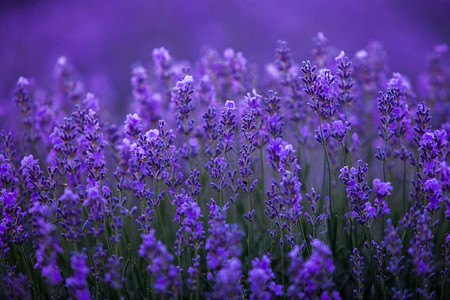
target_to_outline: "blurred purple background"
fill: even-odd
[[[265,64],[274,60],[273,52],[278,39],[287,40],[297,62],[311,57],[312,37],[321,30],[336,48],[345,50],[349,57],[353,57],[356,51],[365,47],[370,40],[378,40],[384,45],[389,57],[390,70],[407,74],[414,83],[425,64],[424,59],[437,43],[450,43],[450,1],[398,0],[384,1],[356,0],[274,1],[256,0],[222,1],[204,0],[126,1],[108,0],[80,1],[4,1],[0,6],[0,101],[4,104],[0,110],[0,117],[5,116],[13,106],[11,98],[17,79],[20,75],[35,78],[39,86],[51,89],[55,64],[58,57],[64,54],[74,64],[87,85],[87,90],[92,90],[100,95],[102,103],[116,103],[119,108],[132,96],[129,81],[132,64],[139,61],[147,65],[151,63],[152,48],[163,46],[167,48],[175,59],[197,60],[203,46],[208,45],[216,48],[220,51],[228,47],[241,51],[251,63],[258,63],[260,72]]]

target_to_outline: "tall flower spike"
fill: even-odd
[[[218,299],[240,299],[241,292],[241,288],[239,284],[237,284],[240,280],[242,274],[241,269],[241,262],[237,257],[232,257],[216,274],[215,285],[211,297]]]
[[[357,248],[353,248],[353,253],[350,260],[352,264],[353,268],[353,273],[356,278],[357,283],[358,287],[357,290],[353,290],[353,294],[356,299],[360,299],[360,300],[364,299],[364,283],[365,281],[363,275],[363,268],[364,264],[362,255],[361,257]]]
[[[189,120],[190,114],[192,107],[192,95],[194,90],[193,87],[193,77],[187,74],[184,78],[176,83],[174,90],[172,93],[172,100],[175,104],[177,109],[176,119],[177,117],[177,125],[179,133],[186,135],[189,135],[192,130],[193,130],[194,120]]]
[[[74,298],[79,299],[89,299],[90,295],[86,279],[89,274],[89,269],[86,264],[87,257],[85,253],[75,253],[71,258],[71,266],[74,271],[74,275],[66,279],[66,286],[69,290],[69,292]]]
[[[267,112],[267,116],[266,114],[263,115],[264,125],[263,129],[267,132],[270,137],[276,139],[274,138],[282,137],[283,135],[284,124],[283,119],[283,115],[281,111],[281,97],[279,97],[277,92],[269,91],[269,97],[265,99],[265,112]]]
[[[272,299],[283,295],[283,288],[281,285],[277,285],[274,280],[275,276],[270,266],[272,259],[269,254],[265,254],[261,259],[255,258],[252,262],[252,268],[249,272],[249,276],[248,280],[250,284],[250,289],[251,293],[250,298],[251,300],[262,299]]]
[[[212,198],[211,200],[211,204],[207,204],[210,211],[209,218],[210,229],[208,230],[209,236],[206,241],[205,248],[208,251],[206,261],[210,273],[208,273],[208,279],[214,280],[213,274],[217,274],[218,271],[223,268],[232,257],[239,257],[241,253],[240,242],[243,235],[241,231],[235,226],[226,223],[226,212],[229,207],[229,203],[222,207],[218,206]]]
[[[217,140],[219,135],[218,131],[218,127],[216,119],[216,108],[214,107],[209,106],[207,110],[203,115],[204,123],[203,127],[205,138],[206,138],[205,151],[209,156],[211,156],[215,155],[215,144]]]
[[[350,201],[351,215],[359,224],[366,225],[370,219],[376,217],[377,211],[371,205],[369,201],[369,195],[371,191],[365,179],[366,174],[368,171],[368,165],[359,160],[357,168],[352,167],[349,171],[348,165],[340,170],[339,178],[343,180],[344,185],[346,185],[347,197]]]
[[[131,80],[131,85],[133,89],[133,95],[138,105],[138,113],[143,119],[146,125],[145,128],[150,128],[151,124],[156,124],[160,118],[160,114],[159,99],[150,91],[150,87],[148,82],[147,71],[144,67],[139,65],[133,68]]]
[[[385,239],[384,243],[386,248],[386,253],[391,257],[388,261],[387,271],[395,276],[399,276],[400,272],[404,269],[405,265],[402,265],[404,260],[404,256],[402,256],[402,250],[403,246],[400,238],[398,234],[398,228],[393,227],[391,219],[387,219],[387,227],[385,230]]]
[[[302,78],[305,85],[305,92],[310,98],[308,105],[322,118],[328,120],[332,119],[336,112],[339,104],[335,104],[334,100],[337,96],[334,86],[335,76],[332,75],[330,70],[326,69],[321,69],[318,74],[315,73],[316,67],[312,67],[310,62],[308,61],[303,63],[301,70],[304,74]]]
[[[293,63],[292,55],[291,53],[291,49],[287,46],[287,42],[283,41],[277,41],[277,46],[275,50],[276,63],[277,69],[281,72],[282,76],[281,83],[283,85],[288,85],[292,79],[291,78],[293,74],[291,74],[291,70]]]
[[[339,55],[335,59],[337,64],[339,81],[338,86],[340,90],[339,97],[340,103],[350,103],[354,98],[351,92],[354,82],[351,77],[352,73],[352,65],[350,61],[342,50]]]
[[[151,230],[148,235],[142,235],[143,241],[139,249],[139,255],[148,260],[149,264],[147,269],[155,281],[154,289],[156,294],[161,295],[167,295],[172,296],[178,293],[179,285],[179,273],[177,268],[172,263],[173,257],[167,250],[166,246],[160,241],[156,240],[155,235],[155,231]]]
[[[57,265],[57,257],[59,253],[62,253],[62,249],[59,245],[57,236],[56,235],[56,227],[48,221],[51,212],[49,207],[41,202],[35,201],[29,211],[32,218],[33,234],[35,238],[36,248],[36,259],[37,261],[33,268],[39,268],[46,279],[48,284],[53,287],[57,286],[61,282],[63,281],[59,267]]]
[[[316,293],[322,291],[321,299],[326,299],[331,296],[335,299],[340,299],[339,294],[333,291],[334,285],[329,276],[334,272],[335,268],[333,263],[331,250],[319,240],[311,240],[312,254],[305,262],[300,254],[300,249],[297,244],[289,254],[291,261],[289,270],[291,275],[291,283],[288,289],[288,297],[298,299],[313,299],[317,296]]]
[[[155,67],[155,70],[157,75],[161,81],[167,84],[169,84],[172,77],[173,76],[171,68],[172,68],[172,58],[170,55],[169,51],[163,47],[159,47],[161,48],[156,48],[154,49],[152,54]]]
[[[399,107],[399,92],[397,88],[388,89],[386,93],[380,92],[380,96],[378,99],[378,109],[381,114],[380,120],[382,124],[378,126],[378,133],[381,138],[385,141],[385,149],[379,149],[380,155],[376,155],[377,159],[381,160],[385,162],[387,154],[386,155],[386,150],[388,142],[392,137],[395,133],[394,122],[395,124],[395,119],[394,110]]]
[[[216,155],[223,155],[233,149],[233,137],[235,133],[236,125],[236,119],[237,117],[234,111],[236,110],[235,102],[231,100],[227,100],[225,104],[224,110],[222,112],[222,117],[218,128],[219,136],[219,142],[216,149]]]
[[[385,200],[388,195],[391,195],[391,192],[393,189],[390,182],[383,182],[379,179],[374,179],[373,184],[373,190],[376,196],[376,198],[374,202],[374,206],[376,210],[376,217],[374,218],[378,219],[382,218],[385,214],[390,214],[390,210],[388,207],[388,205]]]
[[[410,242],[410,246],[408,249],[408,253],[410,256],[410,261],[413,266],[413,273],[417,276],[420,281],[420,288],[417,289],[417,292],[426,298],[432,298],[436,292],[431,290],[430,291],[429,280],[434,274],[434,264],[432,250],[434,246],[433,241],[433,235],[430,228],[431,219],[426,210],[424,213],[419,215],[417,221],[417,225],[414,231],[414,235]]]

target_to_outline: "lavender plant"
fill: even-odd
[[[103,99],[88,92],[89,88],[68,58],[60,58],[55,66],[56,84],[43,98],[38,80],[20,77],[12,97],[18,118],[14,132],[0,134],[0,299],[61,298],[130,299],[372,299],[445,298],[449,290],[449,269],[450,175],[448,143],[450,124],[448,106],[438,106],[448,100],[448,70],[445,63],[445,46],[440,46],[431,54],[425,79],[427,95],[424,99],[408,78],[398,73],[388,74],[386,54],[380,44],[374,42],[351,58],[334,50],[327,38],[320,32],[314,39],[313,56],[298,66],[294,53],[285,42],[277,42],[274,64],[269,64],[265,73],[257,74],[242,53],[229,48],[222,53],[210,48],[204,50],[198,62],[189,63],[175,59],[163,47],[153,50],[153,65],[136,64],[132,69],[129,111],[118,122],[110,115]]]

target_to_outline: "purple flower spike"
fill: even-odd
[[[150,262],[147,268],[151,276],[155,277],[155,286],[154,286],[156,294],[161,295],[173,295],[178,293],[179,285],[179,281],[178,283],[179,276],[177,268],[172,264],[173,256],[168,252],[166,247],[161,241],[157,241],[155,237],[155,231],[151,230],[148,235],[142,235],[143,241],[139,249],[139,255],[142,256]]]
[[[274,280],[275,276],[270,266],[272,260],[269,254],[265,254],[261,259],[257,258],[252,261],[252,268],[249,272],[249,276],[250,290],[253,293],[249,296],[251,300],[262,299],[267,299],[267,300],[282,296],[283,294],[283,288],[281,285],[277,285]]]
[[[288,297],[299,299],[312,299],[315,297],[315,293],[320,290],[327,295],[329,291],[334,298],[340,296],[332,291],[334,285],[329,276],[334,272],[335,268],[333,263],[331,250],[319,240],[311,240],[312,254],[305,262],[300,254],[300,249],[298,245],[295,246],[293,250],[289,254],[291,261],[290,269],[289,267],[291,283],[288,289]]]
[[[89,299],[90,295],[86,279],[89,274],[89,269],[86,264],[87,257],[85,253],[78,253],[74,254],[71,258],[71,266],[74,271],[74,276],[66,279],[66,286],[69,290],[70,294],[77,299]]]

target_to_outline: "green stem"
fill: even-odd
[[[247,242],[248,246],[249,264],[251,265],[252,258],[251,251],[252,253],[251,248],[253,244],[253,220],[251,221],[249,221],[248,234]],[[249,213],[252,213],[252,202],[251,195],[248,189],[248,182],[247,185],[247,196],[249,209]]]
[[[265,179],[264,168],[264,163],[263,152],[262,148],[263,147],[259,148],[260,156],[260,160],[261,178],[261,191],[262,197],[260,198],[264,198]]]
[[[346,149],[343,142],[341,140],[341,144],[343,153],[343,166],[346,166],[347,164],[346,152],[345,148]]]
[[[284,260],[284,249],[283,245],[280,244],[281,258],[282,275],[281,273],[282,284],[283,290],[285,290],[284,277],[285,277]],[[280,233],[281,235],[281,232]]]
[[[196,279],[195,294],[195,299],[198,300],[199,300],[199,285],[197,273],[196,271],[196,276],[195,281]],[[198,243],[195,247],[195,260],[197,260],[198,254]]]
[[[191,173],[193,171],[193,167],[192,162],[190,158],[190,151],[189,138],[188,134],[185,134],[186,138],[187,150],[187,156],[190,168]],[[183,122],[186,124],[186,121]]]
[[[406,174],[407,167],[406,166],[406,160],[404,160],[403,163],[404,163],[403,170],[403,195],[404,207],[404,211],[407,212],[408,206],[406,194],[406,187],[407,183]]]
[[[38,287],[34,284],[36,283],[37,285],[36,277],[35,279],[34,274],[32,271],[32,264],[30,263],[28,258],[22,246],[20,247],[21,253],[25,261],[25,264],[27,269],[30,276],[31,284],[35,292]]]
[[[332,183],[331,166],[328,154],[327,147],[327,143],[325,142],[323,137],[322,122],[319,114],[318,113],[320,131],[322,142],[323,147],[324,149],[326,160],[328,168],[329,186],[329,198],[330,206],[329,204],[330,210],[330,218],[329,222],[330,232],[330,240],[331,244],[332,252],[335,253],[335,250],[336,238],[334,234],[334,218],[335,220],[334,211],[332,197]]]
[[[387,147],[387,143],[388,139],[386,137],[385,139],[384,151],[383,168],[383,181],[386,182],[386,169],[385,164],[386,166],[387,153],[386,155]],[[389,133],[384,133],[387,134]]]

